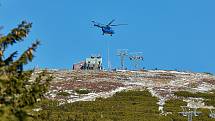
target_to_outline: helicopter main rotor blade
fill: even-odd
[[[110,22],[109,22],[107,26],[109,26],[116,20],[114,19]]]
[[[95,26],[101,28],[104,26],[104,25],[95,21],[91,21],[94,25]]]
[[[112,26],[118,26],[125,25],[129,25],[127,24],[117,24],[115,25],[109,25]]]
[[[102,25],[101,23],[95,21],[91,21],[93,24]]]

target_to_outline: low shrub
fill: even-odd
[[[84,89],[77,89],[74,91],[78,94],[87,94],[91,92],[90,90]]]
[[[62,92],[57,93],[57,95],[62,96],[69,96],[71,95],[67,92],[66,92],[60,91]]]

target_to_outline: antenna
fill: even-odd
[[[125,69],[124,66],[124,60],[126,56],[127,58],[128,54],[128,50],[126,49],[118,49],[117,52],[117,56],[121,57],[120,58],[121,68],[120,69],[124,70]]]
[[[107,70],[110,71],[111,69],[111,65],[110,56],[110,52],[109,41],[107,41],[107,67],[108,65]]]
[[[180,112],[178,113],[185,117],[188,117],[188,121],[192,121],[192,117],[195,116],[200,116],[198,115],[202,113],[200,112],[195,111],[197,110],[197,107],[193,108],[189,108],[188,106],[181,106],[181,107],[183,111],[184,112]]]
[[[3,28],[3,26],[0,26],[0,32]],[[0,37],[2,37],[2,34],[0,34]]]
[[[143,61],[144,57],[143,58],[142,52],[133,52],[135,53],[130,53],[129,59],[133,62],[134,68],[138,70],[140,65],[140,62]]]

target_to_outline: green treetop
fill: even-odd
[[[34,56],[33,55],[37,48],[40,43],[38,40],[34,42],[31,46],[18,57],[17,56],[18,52],[17,51],[13,52],[7,57],[5,57],[5,52],[8,48],[9,47],[19,43],[19,42],[24,41],[24,37],[25,39],[29,33],[33,23],[29,23],[25,21],[23,21],[23,22],[13,29],[6,35],[1,35],[0,38],[0,116],[0,120],[5,121],[22,121],[26,119],[27,117],[32,116],[26,109],[27,107],[31,106],[37,102],[37,101],[43,97],[43,95],[47,90],[50,78],[46,77],[44,73],[46,72],[44,72],[38,75],[35,80],[32,80],[31,78],[33,71],[23,71],[23,66],[31,62]],[[15,57],[17,57],[16,61]]]

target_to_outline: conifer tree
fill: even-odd
[[[4,35],[0,36],[0,120],[5,121],[24,121],[27,117],[32,116],[26,109],[27,107],[32,106],[40,99],[43,98],[43,95],[47,90],[50,78],[47,77],[44,72],[40,74],[33,80],[32,80],[31,76],[34,70],[26,71],[23,70],[23,66],[31,62],[34,56],[33,55],[37,48],[40,43],[38,40],[34,42],[31,46],[18,57],[18,51],[13,52],[7,57],[5,56],[5,52],[8,48],[9,47],[19,43],[20,42],[24,41],[24,37],[25,39],[29,33],[33,23],[29,23],[25,21],[22,21],[19,25],[6,35]]]

